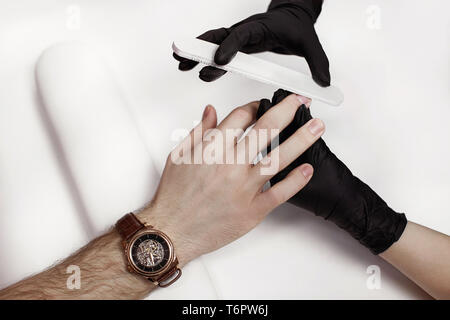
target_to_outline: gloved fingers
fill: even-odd
[[[224,75],[227,71],[211,66],[207,66],[203,68],[202,68],[199,73],[199,78],[204,81],[207,82],[211,82],[216,80]]]
[[[330,80],[329,63],[328,59],[318,38],[314,30],[313,31],[313,35],[305,46],[303,52],[312,74],[314,81],[321,86],[326,87],[330,85]]]
[[[229,34],[229,32],[227,28],[219,28],[217,29],[209,30],[196,38],[217,44],[223,43],[222,42]]]
[[[285,141],[297,131],[300,127],[304,125],[307,121],[304,121],[304,122],[300,124],[299,122],[304,118],[304,114],[306,109],[305,105],[301,105],[295,114],[293,121],[280,133],[278,143],[281,144]]]
[[[272,104],[270,100],[268,99],[264,99],[260,100],[258,109],[256,117],[258,119],[262,117],[272,106]]]
[[[303,125],[312,118],[310,113],[309,108],[311,104],[311,99],[299,95],[299,96],[303,103],[301,107],[297,111],[294,118],[293,122],[280,134],[280,143],[289,136],[296,130]],[[279,89],[274,92],[272,99],[272,106],[279,103],[288,96],[292,94],[291,92],[283,89]]]
[[[312,119],[312,118],[309,107],[305,106],[301,106],[297,112],[294,118],[294,121],[295,125],[297,128],[303,125],[307,122]]]
[[[175,53],[173,53],[173,56],[179,63],[178,69],[181,71],[188,71],[194,68],[194,67],[198,65],[198,62],[188,59],[185,58],[180,56]]]
[[[255,21],[240,25],[235,28],[233,28],[229,35],[222,41],[215,55],[215,63],[219,65],[224,65],[229,63],[233,59],[237,52],[242,50],[244,47],[254,45],[262,41],[265,32],[262,25],[258,22]]]
[[[210,30],[197,37],[198,38],[212,43],[219,44],[224,40],[229,33],[226,28],[220,28],[218,29]],[[183,71],[187,71],[191,70],[199,64],[198,62],[185,58],[180,56],[173,52],[173,56],[179,63],[179,67],[178,65],[179,70]],[[218,76],[219,72],[215,73],[216,78],[212,79],[214,75],[209,72],[204,75],[205,81],[212,81],[216,79],[221,76]],[[203,80],[201,75],[200,78]],[[223,71],[222,75],[225,73]]]
[[[199,39],[214,43],[219,45],[229,34],[228,28],[223,28],[216,29],[210,30],[197,37]],[[208,66],[201,69],[199,73],[199,78],[206,82],[211,82],[216,80],[222,76],[227,72],[221,69],[210,66]]]
[[[173,56],[177,61],[182,62],[186,60],[190,60],[188,59],[187,59],[178,55],[177,55],[174,51]]]
[[[259,21],[263,20],[267,17],[267,13],[265,12],[263,13],[261,13],[255,14],[235,24],[230,27],[231,30],[241,25],[255,21],[259,20]]]
[[[257,195],[255,199],[255,205],[260,205],[265,206],[270,209],[262,212],[269,212],[281,204],[285,202],[294,196],[306,186],[312,177],[314,169],[310,164],[302,164],[302,165],[294,169],[282,180],[267,190]]]
[[[286,90],[282,89],[278,89],[278,90],[274,92],[272,99],[272,105],[275,105],[279,103],[288,96],[292,94],[292,93]]]

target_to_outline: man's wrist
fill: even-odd
[[[142,211],[136,214],[136,215],[141,222],[151,226],[167,235],[173,243],[175,253],[178,259],[180,268],[184,267],[188,263],[193,260],[197,257],[194,246],[188,241],[173,223],[170,223],[165,217],[166,215],[158,208],[152,207],[148,207]]]

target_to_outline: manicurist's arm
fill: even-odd
[[[379,256],[391,264],[436,299],[450,299],[450,237],[439,232],[409,221],[400,239]]]
[[[322,218],[334,223],[370,250],[373,254],[378,255],[390,263],[435,298],[442,299],[450,299],[450,238],[446,235],[408,221],[405,214],[394,210],[373,190],[365,183],[356,177],[350,170],[330,149],[322,138],[321,138],[286,168],[270,180],[274,187],[289,174],[290,170],[303,163],[310,163],[315,169],[314,175],[309,183],[297,194],[288,200],[292,204],[307,210]],[[280,135],[280,142],[285,141],[299,128],[312,119],[310,107],[307,101],[298,111],[292,122]],[[273,96],[272,101],[265,99],[261,101],[257,116],[261,116],[270,111],[273,106],[290,94],[284,90],[278,90]],[[371,152],[368,148],[360,152]]]

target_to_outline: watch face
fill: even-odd
[[[160,235],[153,233],[144,233],[135,239],[131,244],[130,257],[135,267],[137,267],[141,272],[152,273],[157,272],[164,268],[168,264],[171,254],[168,242]]]

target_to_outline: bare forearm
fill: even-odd
[[[47,270],[17,283],[5,289],[0,292],[0,299],[137,299],[145,297],[155,286],[150,282],[127,271],[120,237],[115,229],[92,241],[86,246],[62,262]],[[67,280],[70,275],[66,270],[70,265],[79,266],[80,272],[80,289],[68,289]]]
[[[394,266],[432,296],[437,299],[450,299],[450,237],[446,235],[409,221],[404,231],[398,242],[394,243],[389,249],[379,255]]]

